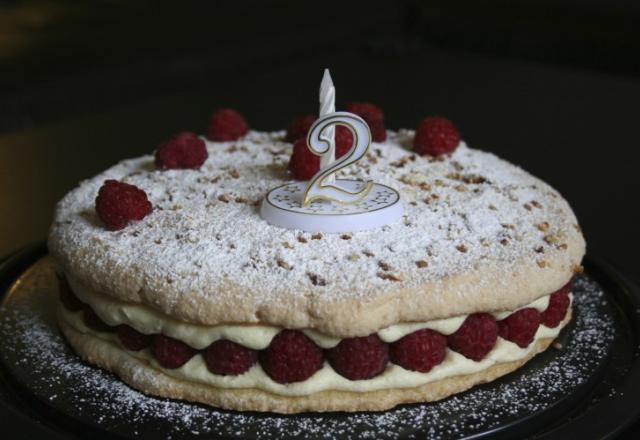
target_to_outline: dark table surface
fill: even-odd
[[[635,232],[640,222],[636,193],[639,188],[635,159],[640,142],[639,122],[640,79],[446,51],[423,46],[399,51],[383,42],[378,45],[325,46],[319,50],[282,58],[267,58],[229,68],[212,69],[185,77],[164,92],[140,97],[130,96],[125,105],[100,110],[99,102],[83,115],[82,109],[58,121],[0,135],[0,255],[5,255],[26,244],[45,237],[56,201],[82,180],[125,158],[152,152],[161,140],[180,130],[204,131],[209,113],[222,105],[237,108],[246,115],[253,129],[281,130],[294,116],[315,111],[319,81],[324,67],[330,67],[336,84],[338,107],[353,99],[377,102],[385,111],[388,128],[415,127],[421,117],[434,114],[444,115],[456,122],[469,146],[493,152],[549,182],[570,201],[583,227],[590,252],[605,257],[638,282],[637,253],[640,240]],[[78,91],[72,82],[61,83],[60,95],[75,103],[74,96],[85,91],[88,84],[78,77]],[[107,71],[91,85],[99,89],[102,82],[115,90]],[[639,438],[640,430],[637,426],[625,438]],[[9,431],[17,424],[16,420],[7,422]],[[152,70],[137,75],[152,75]]]

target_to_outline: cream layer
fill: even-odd
[[[204,349],[216,340],[227,339],[249,348],[257,350],[265,349],[271,341],[283,328],[276,326],[254,324],[248,325],[231,325],[206,326],[179,321],[139,304],[126,303],[96,292],[84,286],[72,277],[67,275],[68,282],[72,290],[81,301],[89,305],[100,318],[111,326],[126,324],[144,334],[163,334],[181,341],[196,349]],[[466,315],[418,323],[399,323],[380,330],[376,333],[386,343],[392,343],[417,330],[424,329],[431,329],[445,335],[453,334],[464,322]],[[342,339],[304,328],[303,332],[319,346],[326,349],[336,346]],[[541,312],[547,308],[550,294],[520,308],[534,308]],[[515,311],[491,313],[498,320],[503,319]]]
[[[97,338],[96,343],[104,344],[104,349],[114,354],[124,352],[131,356],[145,361],[154,368],[169,376],[185,381],[205,384],[220,388],[234,389],[253,388],[284,396],[301,396],[327,390],[336,390],[362,392],[396,388],[411,388],[449,377],[474,373],[488,368],[496,364],[523,359],[534,346],[533,342],[525,349],[499,337],[495,346],[482,361],[473,361],[447,348],[444,361],[426,373],[410,371],[390,362],[383,373],[371,379],[352,381],[341,376],[326,362],[323,367],[307,380],[288,384],[280,384],[272,380],[257,363],[246,373],[236,376],[226,376],[214,374],[209,371],[202,355],[197,354],[179,369],[166,369],[161,367],[153,357],[149,349],[145,349],[138,352],[128,351],[122,347],[114,334],[96,332],[90,329],[83,323],[82,312],[71,312],[59,304],[59,317],[74,329]],[[535,335],[534,340],[556,337],[569,320],[566,318],[557,328],[549,328],[541,325]]]

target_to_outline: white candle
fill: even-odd
[[[320,88],[319,99],[320,103],[319,118],[335,111],[335,89],[328,69],[325,69]],[[322,155],[320,161],[320,169],[324,169],[330,166],[335,160],[335,126],[332,125],[324,130],[322,138],[329,142],[330,146],[328,152]],[[332,182],[334,179],[333,175],[326,180]]]

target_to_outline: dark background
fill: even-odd
[[[638,267],[638,174],[635,159],[640,143],[640,2],[595,0],[515,1],[335,1],[310,2],[245,0],[221,2],[0,0],[0,257],[46,235],[55,202],[80,181],[124,158],[152,152],[161,140],[183,129],[203,132],[210,112],[225,105],[243,111],[253,129],[282,130],[294,116],[316,111],[318,86],[323,67],[330,67],[337,90],[338,107],[352,100],[372,101],[383,107],[389,128],[413,128],[423,116],[438,114],[452,119],[472,147],[489,150],[521,166],[553,185],[570,201],[584,229],[590,252],[607,258],[636,281],[640,279]]]

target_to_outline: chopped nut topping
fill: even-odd
[[[497,208],[492,204],[491,203],[488,207],[490,210],[497,211]]]
[[[415,263],[418,268],[423,268],[428,267],[428,262],[424,260],[419,260],[415,262]]]
[[[326,282],[324,279],[317,275],[312,273],[307,273],[307,275],[314,286],[326,286]]]
[[[544,253],[544,247],[542,246],[540,246],[536,248],[533,250],[537,253]]]
[[[584,271],[584,267],[581,265],[574,265],[572,269],[574,273],[579,274],[583,273]]]
[[[508,245],[509,241],[505,238],[504,238],[500,240],[500,244],[502,244],[504,246]]]
[[[382,261],[379,261],[378,264],[379,268],[383,270],[383,271],[387,271],[391,270],[391,267],[386,263]]]
[[[218,200],[225,203],[229,203],[229,200],[227,196],[223,194],[221,194],[218,198]]]
[[[347,234],[342,234],[340,237],[341,239],[345,240],[349,240],[353,237],[351,235]]]
[[[312,240],[318,240],[322,239],[322,234],[320,233],[315,233],[317,234],[313,234],[311,237]]]
[[[351,254],[346,258],[350,261],[356,261],[360,259],[360,256],[357,254]]]
[[[278,258],[277,261],[277,265],[282,268],[289,271],[293,269],[293,265],[292,267],[290,264],[283,260]]]
[[[537,264],[540,268],[544,268],[548,266],[548,262],[547,264],[546,260],[537,260]]]
[[[371,252],[367,250],[366,250],[362,252],[365,256],[369,257],[373,257],[375,256],[374,253]]]
[[[307,243],[308,241],[305,237],[300,235],[300,236],[297,237],[297,240],[301,243]]]
[[[539,230],[543,232],[547,232],[549,230],[549,226],[550,226],[548,222],[541,222],[543,223],[536,224],[536,226]]]
[[[240,176],[239,172],[234,168],[232,168],[228,171],[230,176],[235,179],[238,179]]]
[[[526,203],[523,205],[526,210],[531,211],[532,209],[531,205],[527,203]]]
[[[548,234],[544,237],[544,241],[549,244],[555,244],[559,243],[560,239],[561,238],[557,235],[555,234]]]
[[[379,272],[378,271],[377,276],[380,278],[384,280],[398,282],[398,281],[402,281],[402,279],[395,275],[389,273]]]
[[[248,201],[248,200],[242,197],[236,197],[235,200],[236,203],[247,203]]]
[[[457,185],[453,188],[457,191],[460,192],[466,192],[466,187],[463,185]]]
[[[289,249],[293,249],[293,246],[289,243],[285,241],[286,242],[282,242],[283,247]]]
[[[536,200],[532,200],[531,203],[534,207],[538,208],[542,208],[542,205],[538,202]]]
[[[456,248],[459,252],[466,253],[468,249],[467,248],[465,245],[461,244],[462,245],[457,245]]]

